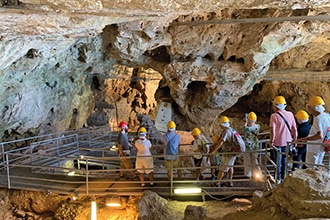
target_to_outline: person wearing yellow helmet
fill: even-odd
[[[193,129],[191,133],[194,139],[192,143],[192,150],[194,153],[194,157],[193,155],[194,162],[196,169],[196,178],[197,180],[201,180],[205,179],[201,173],[201,169],[196,167],[201,167],[201,166],[203,159],[203,153],[207,153],[208,152],[203,152],[203,148],[207,148],[205,141],[204,139],[203,141],[201,134],[201,130],[197,127]]]
[[[311,124],[309,122],[309,116],[307,112],[303,110],[299,110],[295,115],[297,122],[298,140],[301,138],[307,137],[309,134],[311,128]],[[306,144],[298,144],[297,147],[297,154],[293,156],[293,161],[300,162],[302,161],[304,163],[306,162],[306,154],[307,150],[306,148]],[[297,167],[298,169],[300,168],[300,164],[298,163],[293,163],[293,169],[294,171]],[[303,164],[302,168],[304,169],[307,168],[305,164]]]
[[[144,175],[145,173],[149,175],[150,185],[150,186],[154,186],[157,184],[153,183],[154,179],[154,163],[152,155],[150,151],[153,147],[150,141],[146,138],[147,134],[147,130],[143,127],[141,127],[138,132],[139,134],[139,139],[135,141],[135,147],[137,150],[137,156],[135,166],[139,174],[139,177],[141,182],[141,186],[144,187],[145,185],[144,179]]]
[[[295,142],[297,139],[297,131],[295,119],[293,113],[289,111],[285,110],[287,104],[285,98],[282,96],[276,96],[273,101],[273,109],[274,113],[271,114],[269,126],[270,126],[270,140],[272,152],[272,158],[277,164],[277,178],[278,176],[277,182],[280,183],[284,179],[285,175],[286,158],[287,144],[289,142]]]
[[[215,155],[218,151],[219,150],[223,152],[226,153],[232,152],[232,148],[234,145],[233,140],[234,142],[234,132],[237,132],[232,128],[230,126],[230,121],[228,117],[227,116],[223,116],[219,118],[219,123],[222,130],[221,134],[219,136],[219,140],[212,149],[211,155]],[[236,155],[234,154],[222,154],[221,158],[221,162],[219,168],[219,172],[217,178],[217,183],[214,185],[218,187],[222,186],[226,186],[233,187],[233,185],[232,180],[234,172],[234,167],[233,167],[236,159]],[[222,178],[224,177],[225,172],[229,173],[228,174],[228,178],[229,182],[222,182]]]
[[[258,159],[258,152],[255,151],[261,150],[259,148],[259,142],[258,135],[260,131],[260,124],[256,123],[257,119],[257,115],[253,112],[251,112],[246,115],[245,123],[243,127],[242,126],[242,131],[244,135],[244,139],[246,146],[246,151],[243,156],[244,160],[244,175],[250,178],[258,176],[259,177],[261,173],[260,164],[259,166]]]
[[[325,106],[324,108],[325,103],[323,99],[319,96],[312,96],[309,100],[307,106],[309,112],[313,115],[313,119],[312,126],[309,133],[308,137],[301,138],[297,141],[306,142],[304,141],[310,142],[308,141],[320,143],[320,145],[310,144],[307,143],[306,152],[306,163],[313,164],[315,165],[305,165],[308,167],[317,168],[317,165],[321,165],[323,161],[325,153],[322,143],[327,132],[327,130],[330,126],[330,118],[329,113],[325,112]]]
[[[165,135],[164,140],[165,150],[164,148],[165,166],[167,169],[167,174],[168,180],[172,180],[173,172],[172,174],[173,169],[171,168],[180,168],[181,166],[181,162],[179,154],[180,154],[180,143],[181,139],[180,135],[175,132],[176,128],[176,125],[174,121],[169,121],[167,124],[168,131]],[[181,179],[182,173],[181,169],[177,169],[177,173],[179,179],[180,177]]]

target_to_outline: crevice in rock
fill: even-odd
[[[166,46],[160,46],[150,51],[146,51],[144,54],[144,56],[147,56],[152,58],[153,60],[162,62],[166,63],[170,63],[171,59],[170,55],[168,54]]]

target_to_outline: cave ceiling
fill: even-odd
[[[201,1],[173,0],[152,1],[130,0],[104,1],[78,0],[74,1],[30,0],[17,1],[11,0],[0,0],[0,65],[1,123],[0,134],[13,130],[17,132],[40,132],[65,130],[71,127],[74,119],[75,127],[82,127],[95,105],[95,99],[92,89],[93,77],[115,78],[122,74],[117,68],[133,71],[153,69],[162,77],[155,96],[160,100],[172,100],[183,121],[191,126],[201,123],[211,124],[217,116],[235,104],[242,97],[250,93],[256,84],[263,80],[273,81],[277,80],[325,81],[329,78],[330,56],[330,34],[329,11],[330,1],[256,1],[250,0],[240,1]],[[120,97],[107,97],[108,103],[120,101]],[[265,94],[267,101],[272,100],[274,94]],[[127,93],[126,85],[121,85],[122,94]]]

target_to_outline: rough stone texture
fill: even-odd
[[[185,210],[184,215],[184,216],[183,220],[198,220],[207,218],[207,213],[205,208],[198,206],[196,206],[188,205]]]
[[[168,207],[168,203],[165,199],[160,197],[155,193],[151,191],[145,191],[142,195],[140,200],[138,201],[139,213],[139,219],[144,220],[154,219],[165,220],[176,219],[176,215],[172,212],[175,210],[173,210]]]
[[[288,219],[323,218],[330,218],[330,192],[330,182],[329,173],[326,171],[316,171],[309,169],[305,170],[296,170],[290,175],[285,178],[284,182],[271,191],[262,193],[263,192],[256,193],[252,201],[252,208],[246,212],[236,215],[230,215],[224,217],[228,220],[242,218],[244,215],[244,219],[263,219],[267,214],[269,219]]]
[[[13,1],[1,1],[0,25],[0,90],[2,106],[0,110],[0,137],[22,136],[26,133],[33,135],[79,128],[83,126],[95,107],[106,106],[105,111],[110,119],[110,125],[115,127],[119,120],[129,121],[132,127],[138,126],[136,112],[154,117],[157,103],[152,97],[155,92],[158,101],[166,99],[171,101],[175,107],[174,112],[179,129],[189,129],[200,124],[212,133],[214,123],[219,115],[237,103],[240,98],[250,93],[256,84],[265,77],[269,69],[281,70],[291,68],[307,69],[314,71],[324,71],[329,69],[329,22],[317,20],[286,21],[283,17],[329,15],[329,1],[297,1],[293,3],[285,1],[197,1],[193,2],[184,0],[168,1],[142,1],[138,0],[104,1],[77,1],[27,0],[20,3]],[[150,83],[139,82],[131,83],[134,78],[146,73],[151,77],[161,78],[149,87]],[[260,22],[259,18],[283,19],[278,21]],[[128,81],[118,79],[119,73],[130,76]],[[244,19],[254,19],[252,23],[243,22]],[[99,81],[99,87],[95,87],[94,81]],[[306,92],[306,97],[311,95],[310,91]]]

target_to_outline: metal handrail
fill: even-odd
[[[49,183],[49,189],[55,191],[66,191],[62,188],[58,189],[51,183],[60,183],[69,185],[84,184],[83,191],[79,189],[80,193],[88,194],[93,193],[104,193],[104,187],[92,188],[93,183],[108,183],[113,185],[125,183],[137,183],[133,181],[118,179],[118,164],[120,160],[116,152],[109,151],[111,144],[115,144],[111,133],[101,135],[91,130],[87,129],[80,135],[74,132],[62,133],[54,138],[35,141],[28,146],[13,150],[6,150],[5,145],[13,142],[7,142],[1,143],[3,160],[2,165],[5,168],[7,187],[12,189],[15,179],[30,181],[31,186],[35,191],[40,185],[33,182],[40,182]],[[266,190],[274,187],[269,180],[277,179],[277,164],[269,156],[269,139],[259,140],[259,150],[250,152],[258,152],[259,156],[259,163],[264,173],[264,180]],[[176,184],[190,184],[194,183],[201,184],[216,182],[211,180],[197,180],[191,177],[179,179],[172,177],[169,182],[166,177],[167,168],[158,165],[162,162],[164,155],[151,155],[158,162],[154,169],[157,176],[162,177],[154,181],[162,184],[169,183],[169,187],[159,186],[158,189],[165,190],[172,196],[174,188]],[[79,167],[62,167],[62,162],[68,160],[77,161],[85,164],[85,171]],[[27,168],[35,171],[34,175],[28,176],[15,176],[15,168],[25,169]],[[44,151],[45,155],[36,155],[34,150],[38,144],[45,145],[54,144],[54,148],[49,148]],[[33,163],[32,158],[36,156],[41,161],[44,159],[57,161],[57,163],[51,164],[47,163],[43,164]],[[231,191],[226,192],[203,185],[204,190],[211,190],[213,194],[219,194],[230,193]],[[196,167],[193,165],[177,168],[183,170],[189,170],[191,176]],[[241,193],[245,193],[250,190],[246,187],[234,187],[234,189]],[[100,151],[100,157],[84,155],[87,151],[92,152]],[[120,187],[112,186],[112,191],[107,193],[119,193]],[[192,158],[195,154],[180,154],[179,156],[185,158]],[[91,170],[93,164],[99,163],[101,169]],[[57,179],[51,178],[45,178],[45,175],[56,175],[62,177]],[[238,178],[233,180],[235,182],[246,182],[251,180]],[[138,192],[142,187],[133,187],[131,186],[126,188]],[[219,166],[202,166],[197,169],[217,168]],[[68,143],[63,143],[68,139],[74,137],[75,141]],[[77,174],[71,178],[66,175],[71,172],[75,172]],[[135,155],[126,157],[134,161],[138,157]],[[110,179],[104,180],[99,180],[98,177],[107,177]],[[234,165],[235,168],[242,168],[244,165]],[[66,154],[61,154],[62,147],[64,147]],[[135,170],[135,167],[131,169],[121,169],[125,171]],[[39,139],[35,137],[28,140],[36,140]],[[202,156],[209,156],[212,154],[209,153]],[[29,152],[22,155],[22,151]],[[48,152],[57,152],[52,155]],[[170,169],[173,172],[173,163]],[[232,153],[220,153],[223,155]],[[28,164],[29,158],[31,162]],[[73,179],[78,177],[78,180]],[[67,191],[72,192],[72,189]],[[164,147],[160,145],[157,147]],[[21,187],[19,185],[14,187]]]

